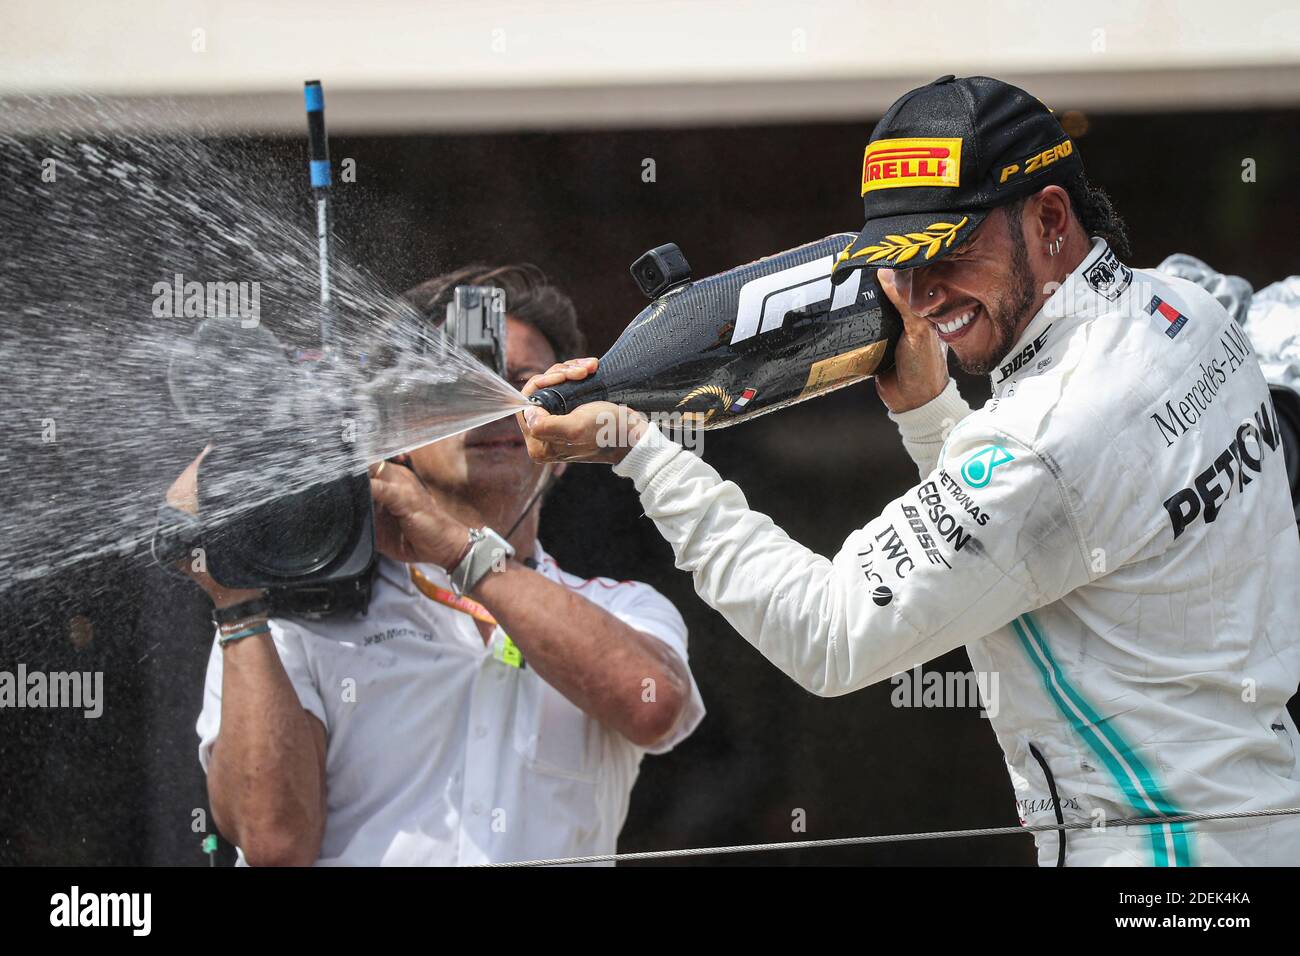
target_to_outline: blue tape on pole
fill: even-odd
[[[309,161],[311,184],[313,188],[328,187],[331,185],[331,172],[329,160],[313,160]]]
[[[304,91],[306,107],[307,112],[316,112],[323,111],[324,107],[323,90],[320,85],[310,85],[304,87]]]

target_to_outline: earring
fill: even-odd
[[[936,294],[934,290],[933,289],[928,291],[927,296],[931,298],[933,298]]]
[[[1047,252],[1049,256],[1056,256],[1060,251],[1063,245],[1064,240],[1064,236],[1062,235],[1055,240],[1047,244]]]

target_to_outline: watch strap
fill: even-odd
[[[494,530],[485,527],[470,530],[468,549],[464,556],[449,573],[451,583],[457,594],[464,595],[472,591],[482,578],[501,561],[514,556],[516,550]]]
[[[264,595],[226,608],[214,609],[212,613],[212,619],[215,625],[220,627],[263,614],[269,614],[272,609],[272,603],[269,597]]]

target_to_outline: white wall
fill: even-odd
[[[145,123],[297,129],[301,125],[299,88],[306,77],[325,80],[331,125],[336,131],[744,121],[877,115],[900,91],[944,73],[990,73],[1020,82],[1057,108],[1184,108],[1300,103],[1300,4],[1292,0],[1245,0],[1227,6],[1216,0],[1095,0],[1068,4],[1054,0],[915,0],[911,4],[861,0],[719,2],[675,0],[422,0],[4,0],[0,5],[0,95],[96,93],[132,98]],[[0,124],[41,123],[41,113],[10,109]],[[183,97],[182,114],[160,106],[160,97]]]

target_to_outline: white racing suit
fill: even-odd
[[[1104,828],[1107,819],[1300,806],[1295,727],[1285,708],[1300,681],[1300,538],[1292,511],[1274,410],[1251,343],[1210,294],[1190,282],[1123,266],[1103,241],[1094,239],[1093,251],[1039,311],[993,376],[993,399],[978,412],[967,408],[953,385],[929,404],[895,418],[922,477],[826,560],[793,541],[767,517],[749,509],[740,488],[651,428],[615,471],[634,480],[642,502],[703,598],[774,664],[811,692],[830,697],[871,685],[965,644],[976,672],[997,673],[1000,697],[990,719],[1007,761],[1023,823],[1094,822],[1088,830],[1035,834],[1041,865],[1300,864],[1300,817]]]

